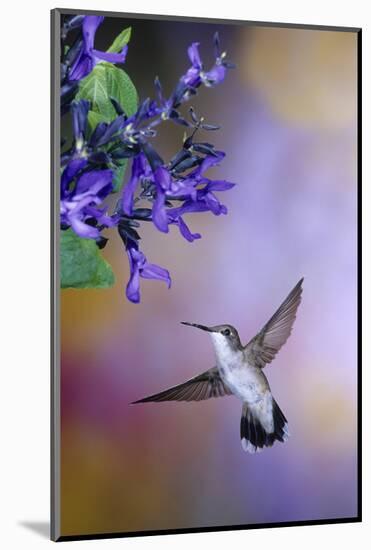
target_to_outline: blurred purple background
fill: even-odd
[[[105,532],[184,528],[349,517],[357,514],[356,393],[356,34],[340,32],[116,19],[107,19],[97,33],[98,47],[103,50],[123,27],[131,25],[133,30],[126,68],[142,96],[153,95],[153,79],[158,73],[167,93],[187,67],[186,47],[193,41],[201,41],[201,54],[212,62],[212,34],[218,29],[229,58],[238,64],[220,87],[202,91],[191,104],[211,122],[222,124],[222,130],[212,136],[228,158],[212,173],[239,184],[221,197],[230,210],[227,216],[196,214],[186,217],[192,230],[201,232],[204,238],[191,244],[183,240],[176,229],[164,236],[148,224],[141,232],[143,249],[149,260],[168,268],[174,281],[171,290],[157,281],[142,281],[142,304],[129,304],[123,291],[129,275],[126,255],[118,238],[112,237],[104,251],[116,274],[116,286],[107,290],[65,290],[61,291],[62,397],[62,535]],[[246,343],[263,325],[301,276],[305,277],[303,299],[291,338],[266,371],[273,393],[289,421],[291,439],[253,456],[243,452],[239,438],[240,402],[232,396],[199,403],[169,403],[128,406],[131,401],[183,381],[215,364],[208,335],[178,324],[182,320],[211,324],[232,323]],[[161,151],[166,159],[178,148],[183,130],[167,126],[160,133]]]

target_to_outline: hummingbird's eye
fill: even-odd
[[[222,331],[223,335],[228,336],[232,335],[231,334],[231,333],[230,329],[226,329]]]

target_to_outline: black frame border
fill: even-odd
[[[51,201],[51,234],[50,239],[51,267],[51,396],[50,423],[51,491],[50,495],[51,503],[50,534],[51,540],[58,542],[82,540],[121,538],[229,531],[233,531],[300,526],[341,524],[362,522],[362,229],[362,50],[362,29],[358,27],[345,27],[310,24],[278,23],[254,21],[181,16],[147,14],[61,8],[56,8],[51,11]],[[357,399],[357,515],[353,517],[237,525],[124,532],[100,533],[80,535],[61,535],[60,530],[60,355],[59,323],[60,319],[59,244],[58,218],[59,195],[60,133],[60,103],[59,98],[60,80],[59,62],[60,58],[60,15],[99,15],[130,19],[143,19],[173,21],[288,28],[310,30],[348,32],[357,33],[357,223],[357,378],[358,382]]]

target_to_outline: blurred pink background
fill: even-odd
[[[349,517],[357,514],[356,399],[357,395],[356,312],[356,160],[356,33],[117,19],[106,19],[97,35],[99,48],[108,47],[115,35],[126,26],[134,28],[126,67],[142,97],[153,93],[153,79],[158,73],[167,93],[187,67],[186,47],[193,41],[201,41],[201,55],[212,61],[212,35],[218,29],[229,58],[238,64],[220,87],[202,91],[189,105],[223,129],[211,136],[228,157],[211,175],[238,183],[237,187],[219,196],[229,209],[229,215],[194,214],[186,217],[192,230],[200,232],[204,238],[191,244],[181,238],[176,228],[163,236],[149,224],[141,229],[142,247],[149,260],[169,269],[174,283],[170,291],[162,282],[141,280],[142,302],[136,306],[127,301],[124,290],[129,275],[127,258],[118,237],[114,234],[103,252],[115,271],[117,285],[107,290],[62,290],[61,295],[62,396],[62,535],[72,535],[105,532],[186,528]],[[240,403],[234,396],[197,403],[166,403],[129,406],[129,402],[183,381],[215,364],[209,335],[180,325],[181,320],[210,324],[231,323],[246,343],[264,324],[301,276],[305,277],[303,299],[291,338],[266,372],[274,394],[289,422],[291,439],[253,456],[243,452],[239,440]],[[160,150],[166,159],[180,146],[183,130],[164,125],[160,134]]]

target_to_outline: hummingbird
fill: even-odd
[[[290,335],[301,300],[303,277],[292,290],[274,314],[258,333],[246,345],[242,344],[237,329],[228,324],[209,326],[187,322],[181,323],[210,333],[216,357],[216,366],[180,384],[134,402],[133,404],[151,402],[176,401],[200,401],[215,397],[233,395],[242,401],[242,412],[240,424],[240,436],[243,450],[252,453],[260,452],[264,447],[271,447],[275,441],[286,442],[290,434],[286,418],[274,398],[263,370],[267,364],[271,363]]]

